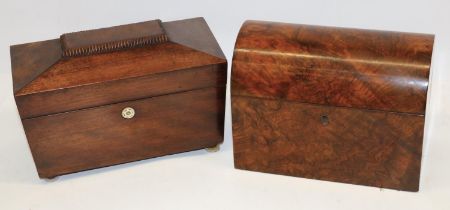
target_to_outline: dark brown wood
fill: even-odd
[[[25,44],[11,46],[10,50],[11,58],[11,62],[13,82],[13,89],[15,94],[17,92],[46,70],[61,59],[62,53],[59,39],[50,40]]]
[[[158,20],[108,28],[65,34],[59,39],[12,46],[11,57],[15,98],[28,140],[40,177],[47,178],[69,173],[148,158],[214,146],[223,141],[223,129],[227,62],[218,44],[203,18],[185,20],[163,23]],[[121,116],[122,109],[128,106],[135,106],[136,116],[131,119],[126,119]]]
[[[411,191],[417,191],[419,187],[420,168],[425,112],[432,50],[434,37],[432,35],[301,25],[258,21],[246,21],[242,27],[237,39],[232,64],[231,89],[235,167],[242,169],[348,183]]]
[[[225,87],[219,88],[209,88],[189,91],[180,93],[109,105],[71,112],[26,119],[23,123],[36,166],[40,177],[51,177],[74,172],[159,156],[205,148],[214,146],[223,141],[223,131],[225,96]],[[137,115],[131,119],[124,119],[120,114],[125,107],[133,107]]]
[[[173,43],[164,43],[158,45],[98,55],[77,57],[66,60],[61,60],[46,71],[36,78],[26,86],[16,93],[17,96],[25,95],[48,91],[57,91],[60,89],[65,89],[80,86],[106,82],[121,79],[131,78],[168,72],[207,65],[223,63],[224,60],[196,50],[188,47]]]
[[[63,34],[60,38],[63,51],[63,56],[67,57],[70,56],[81,56],[109,52],[136,47],[161,43],[166,42],[168,38],[164,31],[160,20],[153,20],[144,22],[106,28]]]
[[[162,23],[166,33],[170,38],[171,42],[177,43],[188,47],[193,48],[216,57],[221,58],[226,60],[225,56],[218,45],[217,41],[214,36],[211,36],[212,32],[210,30],[208,26],[203,18],[195,18],[186,20],[182,22],[178,21],[166,22]],[[185,27],[189,27],[190,31],[186,32]]]
[[[132,100],[184,91],[201,88],[222,85],[226,83],[226,63],[222,63],[217,65],[216,64],[197,67],[190,69],[169,72],[164,74],[158,74],[148,75],[140,77],[115,80],[70,88],[59,91],[50,91],[38,92],[34,94],[16,95],[16,103],[22,118],[28,118],[86,108],[94,106],[99,106],[123,101]]]

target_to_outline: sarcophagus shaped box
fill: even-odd
[[[223,141],[223,131],[227,62],[218,44],[203,18],[192,19],[163,23],[158,20],[95,30],[64,34],[58,39],[12,46],[11,54],[14,95],[33,157],[40,177],[49,178],[64,174],[159,156],[215,146]]]
[[[231,87],[233,134],[235,167],[241,169],[356,184],[411,191],[418,191],[419,184],[425,111],[434,36],[430,35],[289,24],[257,21],[246,21],[240,30],[235,47],[232,66]]]

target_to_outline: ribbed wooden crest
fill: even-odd
[[[71,33],[63,34],[60,38],[63,52],[62,53],[63,57],[83,56],[95,54],[106,53],[126,49],[161,43],[168,41],[168,38],[161,24],[161,20],[153,20],[144,22],[107,28],[92,30]]]

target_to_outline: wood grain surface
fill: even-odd
[[[24,95],[18,95],[15,97],[19,112],[24,119],[33,117],[70,111],[125,101],[139,99],[161,95],[208,87],[219,86],[226,84],[226,72],[227,64],[223,63],[190,68],[192,69],[184,69],[162,74],[153,74],[136,78],[130,78],[74,87],[58,91],[47,91]]]
[[[71,112],[57,114],[23,120],[23,124],[40,178],[49,178],[69,173],[128,162],[215,146],[223,141],[223,132],[225,97],[225,87],[194,90],[180,93],[92,108]],[[128,119],[121,117],[122,110],[127,107],[131,107],[136,111],[135,117]]]
[[[239,32],[234,52],[231,77],[231,94],[235,167],[255,171],[387,188],[418,192],[425,116],[434,35],[318,26],[257,21],[246,21]]]
[[[61,59],[62,55],[62,51],[59,39],[54,39],[52,40],[42,41],[31,43],[10,46],[11,66],[12,70],[13,88],[14,94],[18,92],[37,77],[56,63]]]
[[[256,171],[332,181],[411,191],[418,191],[419,185],[424,117],[415,115],[324,106],[277,100],[264,100],[242,96],[232,96],[234,159],[236,168]]]
[[[237,39],[232,64],[232,82],[233,94],[278,99],[283,99],[308,103],[359,108],[424,114],[428,87],[428,82],[434,36],[430,35],[339,28],[253,21],[247,21],[242,27]]]
[[[43,178],[49,178],[70,173],[155,157],[216,146],[223,141],[225,102],[225,93],[227,82],[227,61],[203,17],[162,23],[158,20],[127,25],[66,34],[57,39],[11,46],[11,59],[15,99],[39,176]],[[127,107],[135,108],[136,114],[132,119],[124,119],[121,111]]]
[[[162,25],[169,38],[168,42],[158,43],[148,46],[117,50],[111,52],[92,55],[63,58],[60,39],[11,46],[11,58],[14,89],[14,93],[20,114],[22,119],[73,110],[148,97],[210,86],[214,86],[226,84],[226,78],[222,78],[226,73],[227,61],[203,17],[184,20],[167,22]],[[112,39],[124,29],[119,27],[114,32]],[[101,31],[95,30],[94,34],[101,35]],[[108,36],[101,39],[109,40]],[[144,26],[137,23],[139,27]]]

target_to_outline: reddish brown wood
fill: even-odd
[[[242,169],[348,183],[411,191],[417,191],[419,186],[420,168],[424,123],[424,118],[433,41],[432,35],[315,26],[255,21],[247,21],[242,27],[237,39],[233,58],[231,82],[231,90],[235,167]]]
[[[65,89],[80,86],[106,82],[121,79],[132,78],[168,72],[207,65],[224,63],[223,59],[174,43],[165,43],[157,45],[98,55],[90,56],[85,56],[61,60],[15,94],[18,96],[48,91],[58,91],[58,89]]]
[[[59,39],[12,46],[11,55],[15,99],[21,116],[31,150],[40,176],[47,178],[69,173],[148,158],[214,146],[223,141],[223,129],[227,62],[218,44],[203,18],[185,20],[163,23],[159,21],[151,21],[128,25],[66,34]],[[122,109],[128,106],[133,106],[137,113],[135,117],[128,120],[121,116]]]
[[[233,96],[232,106],[233,118],[234,155],[236,168],[317,179],[412,191],[417,191],[419,186],[420,169],[424,120],[423,116],[416,115],[324,106],[277,100],[264,100],[243,96]]]
[[[225,87],[196,90],[139,100],[120,103],[71,112],[45,116],[36,118],[26,119],[23,123],[40,177],[50,177],[95,168],[170,154],[215,146],[223,141],[223,134]],[[125,119],[120,115],[124,107],[133,107],[137,113],[133,119]]]
[[[380,110],[424,114],[425,108],[430,64],[434,37],[430,35],[350,29],[252,21],[248,21],[244,24],[239,33],[233,58],[232,85],[234,94],[270,98],[276,98],[318,104]]]
[[[195,89],[222,85],[226,83],[226,62],[218,65],[208,65],[184,70],[174,71],[163,74],[146,75],[141,77],[124,79],[92,84],[92,85],[77,86],[61,91],[51,91],[39,92],[34,94],[20,95],[16,95],[16,103],[22,118],[27,118],[69,111],[120,102],[179,92]]]

